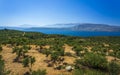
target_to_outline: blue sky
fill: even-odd
[[[26,24],[28,24],[36,26],[41,26],[50,24],[63,23],[98,23],[102,24],[119,25],[120,27],[120,0],[0,0],[0,26],[4,25],[9,26],[16,26]]]

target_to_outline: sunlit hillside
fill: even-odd
[[[33,32],[25,32],[13,30],[3,29],[5,30],[0,30],[0,75],[119,75],[120,73],[120,37],[76,37],[61,35],[50,35],[41,33]]]

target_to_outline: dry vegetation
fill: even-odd
[[[7,46],[10,46],[8,45],[4,46],[2,46],[3,48],[2,53],[1,51],[1,56],[2,54],[4,61],[5,59],[5,67],[6,69],[11,71],[10,75],[22,75],[26,72],[30,70],[29,69],[28,67],[22,67],[24,66],[20,63],[14,62],[12,61],[14,60],[16,56],[17,55],[12,53],[12,48]],[[41,53],[40,53],[36,50],[36,46],[35,45],[31,45],[32,49],[31,47],[31,51],[30,49],[27,54],[28,55],[35,57],[36,60],[34,64],[33,65],[32,70],[45,69],[46,69],[48,74],[46,75],[59,75],[60,74],[71,75],[71,72],[68,72],[64,69],[60,70],[56,70],[52,67],[47,67],[47,63],[46,63],[43,61],[47,59],[45,55]],[[63,61],[69,64],[74,64],[75,58],[74,57],[64,56],[65,60]],[[74,53],[74,51],[72,51],[70,46],[66,45],[64,46],[65,48],[65,52],[69,52]],[[49,48],[49,46],[44,46],[44,48]]]
[[[34,71],[39,72],[38,70],[46,70],[46,71],[47,75],[118,75],[120,74],[120,37],[88,37],[84,38],[78,37],[74,37],[59,35],[46,35],[41,33],[27,32],[23,32],[11,30],[1,30],[0,33],[0,69],[4,70],[2,74],[0,70],[0,74],[9,75],[39,75],[37,74],[32,74]],[[9,74],[5,74],[7,70],[11,72]],[[71,67],[69,71],[68,68],[68,67]],[[25,74],[28,72],[30,74]],[[4,64],[5,66],[5,71],[4,68]],[[46,74],[42,74],[45,75],[46,75]],[[2,59],[1,57],[2,55]]]
[[[45,69],[46,69],[48,74],[46,75],[58,75],[63,74],[68,75],[72,75],[72,72],[68,72],[64,69],[60,70],[56,70],[52,67],[47,67],[47,63],[44,62],[44,60],[48,59],[44,54],[40,53],[36,50],[37,48],[37,46],[35,45],[31,45],[31,50],[28,51],[27,55],[29,55],[35,57],[36,60],[34,64],[33,65],[32,70]],[[28,67],[22,67],[24,66],[20,63],[14,62],[12,61],[14,60],[16,56],[17,55],[12,53],[12,48],[8,45],[4,46],[6,45],[1,46],[3,47],[3,51],[2,49],[1,56],[2,54],[4,61],[5,59],[5,66],[6,70],[10,70],[12,72],[8,75],[22,75],[26,72],[30,70],[29,69]],[[65,60],[63,61],[69,64],[74,64],[74,63],[77,58],[75,57],[64,56]],[[75,53],[72,49],[72,47],[66,44],[64,45],[65,51],[66,52],[70,52],[71,54],[75,54]],[[107,60],[110,61],[114,60],[116,58],[112,56],[106,56]],[[88,51],[91,51],[91,49],[92,48],[88,47]],[[45,48],[49,48],[49,46],[42,46]],[[120,63],[120,59],[117,58],[117,59]],[[50,57],[49,58],[50,60]]]

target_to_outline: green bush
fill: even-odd
[[[99,54],[91,53],[86,53],[82,59],[80,59],[76,60],[76,64],[78,65],[81,64],[85,66],[87,66],[91,68],[99,69],[103,70],[107,70],[107,61],[105,57]]]
[[[47,75],[46,70],[42,70],[38,69],[40,70],[34,71],[33,70],[32,75],[46,75],[46,73]]]
[[[23,62],[23,66],[26,67],[30,67],[31,64],[32,67],[32,65],[35,61],[35,58],[31,56],[28,56],[24,58],[22,64]],[[29,64],[30,64],[30,65],[29,65]]]
[[[22,61],[24,67],[28,67],[29,65],[29,57],[27,57],[23,59],[23,63]]]
[[[1,45],[0,48],[0,52],[3,50]]]
[[[2,56],[0,54],[0,75],[7,75],[11,72],[10,71],[6,71],[5,68],[5,64],[3,59],[2,61]]]
[[[59,52],[53,52],[51,55],[51,60],[54,62],[56,62],[59,57]]]
[[[87,70],[79,69],[75,69],[73,73],[73,75],[108,75],[105,73],[100,71],[94,70],[92,70],[88,69],[90,70],[85,69]]]
[[[84,49],[80,46],[74,46],[73,50],[74,50],[77,56],[81,55],[80,54],[80,50],[81,51]]]
[[[113,61],[109,63],[109,69],[108,67],[109,73],[109,75],[119,75],[120,73],[120,65],[119,65]]]

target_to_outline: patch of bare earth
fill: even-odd
[[[65,51],[66,52],[68,52],[72,54],[75,54],[75,52],[71,49],[74,48],[66,44],[64,45]]]

